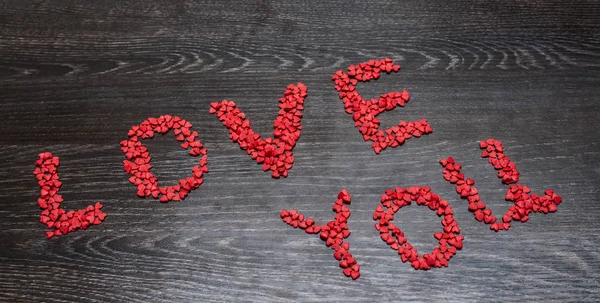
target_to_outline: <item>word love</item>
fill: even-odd
[[[161,202],[178,201],[185,199],[191,191],[200,187],[204,180],[204,174],[208,172],[207,159],[207,150],[198,138],[199,134],[191,129],[193,124],[176,116],[164,115],[157,118],[150,118],[131,128],[128,133],[128,139],[119,143],[126,158],[123,162],[125,172],[130,175],[129,182],[136,186],[138,197],[153,197]],[[253,131],[249,120],[233,101],[212,102],[208,113],[215,114],[229,131],[231,140],[236,143],[252,157],[258,164],[262,164],[263,171],[270,171],[273,178],[287,177],[294,162],[293,150],[300,136],[302,128],[301,120],[304,101],[307,95],[307,87],[300,82],[296,85],[289,85],[279,100],[279,111],[274,123],[273,137],[265,138]],[[425,123],[402,122],[390,130],[395,136],[392,143],[391,136],[384,136],[379,132],[374,132],[372,128],[377,128],[379,121],[373,116],[384,110],[390,110],[397,105],[403,106],[408,99],[407,91],[385,94],[380,102],[366,101],[354,90],[358,80],[365,81],[379,78],[379,72],[399,71],[400,65],[394,65],[391,59],[382,59],[349,66],[347,76],[340,71],[334,75],[334,81],[338,75],[342,75],[335,87],[347,103],[352,104],[352,108],[358,115],[355,119],[366,137],[379,142],[375,150],[378,154],[380,149],[397,146],[409,137],[431,132],[430,127]],[[192,157],[200,157],[199,163],[193,167],[190,176],[179,180],[178,184],[170,186],[159,186],[158,178],[151,173],[150,152],[140,141],[153,138],[156,133],[164,135],[171,130],[183,147]],[[51,228],[56,228],[57,232],[47,234],[48,238],[64,234],[79,228],[87,228],[89,224],[99,224],[104,218],[104,212],[98,221],[86,213],[87,223],[77,223],[78,215],[66,215],[71,221],[61,219],[58,224],[54,217],[63,215],[63,210],[54,206],[63,201],[60,196],[53,197],[59,186],[51,182],[42,183],[40,178],[46,178],[36,169],[35,173],[40,181],[41,192],[40,207],[44,210],[40,220]],[[47,160],[49,153],[41,153],[39,159]],[[58,181],[58,176],[54,170],[51,178]],[[371,105],[376,104],[381,107],[377,109]],[[50,169],[50,165],[39,169]]]
[[[402,262],[410,262],[412,267],[418,270],[426,270],[448,266],[448,262],[463,246],[464,237],[459,235],[460,229],[453,216],[453,210],[449,203],[425,186],[405,188],[396,187],[392,190],[386,190],[381,199],[381,205],[377,206],[373,214],[373,219],[376,220],[375,228],[380,234],[382,240],[398,253]],[[501,223],[497,219],[481,200],[474,185],[475,181],[461,174],[461,166],[451,157],[439,161],[444,168],[442,172],[444,179],[456,185],[456,192],[469,202],[468,210],[474,213],[476,220],[490,225],[490,229],[495,231],[508,230],[512,220],[526,222],[531,212],[554,213],[563,199],[551,190],[546,190],[544,195],[535,195],[528,187],[521,184],[512,185],[506,190],[505,200],[514,202],[502,217]],[[282,210],[281,215],[282,220],[293,227],[303,229],[309,234],[320,233],[320,237],[329,246],[336,251],[334,255],[345,275],[355,279],[360,276],[359,265],[349,252],[350,244],[345,240],[350,234],[347,223],[350,211],[344,203],[350,204],[350,194],[344,189],[332,207],[337,216],[325,226],[315,225],[315,220],[293,210]],[[394,215],[403,207],[410,205],[413,200],[418,205],[426,206],[442,218],[442,231],[433,234],[440,244],[428,254],[419,255],[416,248],[411,245],[399,227],[393,223]],[[504,154],[504,147],[500,141],[491,138],[480,142],[483,157],[498,170],[498,177],[507,185],[517,183],[520,175],[515,163]]]

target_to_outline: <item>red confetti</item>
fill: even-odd
[[[438,195],[432,192],[429,187],[411,187],[406,189],[397,187],[393,190],[387,190],[381,197],[381,205],[376,208],[373,215],[373,219],[378,221],[374,226],[380,233],[381,239],[385,242],[400,255],[402,262],[410,262],[415,269],[428,270],[434,267],[439,268],[443,266],[447,267],[451,257],[455,255],[457,250],[462,249],[464,237],[459,236],[460,230],[453,216],[453,210],[446,200],[442,200]],[[435,211],[438,216],[443,216],[442,224],[443,228],[442,232],[434,233],[434,237],[438,240],[440,245],[433,249],[432,253],[419,256],[416,248],[409,243],[404,234],[392,221],[396,212],[401,208],[405,206],[410,205],[412,201],[416,201],[417,205],[421,205],[426,206]]]
[[[278,115],[274,122],[274,130],[272,138],[261,139],[260,134],[254,132],[245,114],[236,106],[235,102],[226,100],[211,103],[211,107],[209,113],[216,114],[220,121],[228,128],[231,140],[238,143],[240,147],[245,150],[258,164],[262,164],[263,171],[272,171],[272,178],[288,177],[288,170],[292,168],[294,162],[293,149],[300,136],[302,127],[301,122],[304,100],[307,95],[307,87],[299,82],[297,86],[289,85],[284,93],[284,97],[279,99],[279,110]]]
[[[74,211],[74,210],[67,211],[59,205],[63,202],[62,196],[58,194],[59,190],[62,185],[58,175],[57,168],[60,163],[59,158],[54,156],[48,152],[38,154],[39,158],[35,163],[37,166],[33,173],[37,178],[40,189],[40,197],[38,200],[38,204],[43,211],[40,217],[40,222],[44,224],[53,231],[46,232],[47,238],[63,235],[81,229],[86,229],[91,225],[98,225],[105,219],[106,215],[102,210],[102,204],[98,202],[94,205],[90,205],[86,208]]]
[[[358,81],[366,82],[378,79],[382,72],[390,73],[400,71],[400,65],[394,65],[391,59],[387,58],[379,60],[372,60],[355,65],[349,65],[347,74],[340,70],[331,77],[335,84],[335,89],[339,92],[339,96],[343,101],[345,109],[348,114],[352,114],[354,121],[365,141],[369,140],[373,142],[372,146],[376,154],[389,147],[393,148],[403,144],[408,139],[431,133],[432,129],[425,118],[420,121],[402,121],[396,126],[383,130],[379,129],[380,121],[376,116],[382,112],[392,110],[398,106],[403,107],[409,100],[409,93],[405,90],[401,92],[390,92],[382,95],[377,99],[366,100],[360,95],[356,89]]]
[[[146,197],[151,196],[161,202],[176,201],[182,200],[193,190],[199,187],[204,181],[203,174],[208,172],[207,161],[207,149],[203,147],[201,142],[198,138],[198,132],[190,130],[193,124],[176,116],[163,115],[158,118],[149,118],[141,123],[139,126],[133,126],[128,133],[129,139],[120,142],[121,148],[127,159],[123,161],[125,171],[132,176],[128,180],[137,187],[137,195],[140,197]],[[159,187],[158,180],[150,171],[152,167],[149,163],[151,159],[147,148],[141,144],[141,139],[148,139],[153,137],[155,133],[165,134],[173,129],[177,140],[182,142],[181,147],[189,151],[189,154],[194,157],[202,155],[198,165],[193,166],[191,176],[180,180],[177,185],[164,187]]]
[[[333,220],[322,226],[315,224],[314,218],[308,218],[294,210],[282,210],[280,215],[283,221],[292,227],[304,229],[307,234],[319,234],[320,238],[325,241],[327,246],[331,247],[335,251],[334,256],[339,262],[340,267],[343,268],[343,273],[354,280],[360,277],[360,266],[349,251],[350,247],[350,243],[343,240],[350,236],[347,221],[351,214],[349,208],[345,205],[351,203],[351,197],[345,189],[338,194],[338,198],[332,207],[332,209],[336,214]]]
[[[444,179],[456,185],[456,191],[463,199],[467,199],[469,203],[468,209],[473,212],[476,220],[490,225],[490,229],[496,231],[509,229],[513,220],[524,222],[527,221],[531,212],[549,213],[557,211],[557,205],[561,203],[562,197],[557,195],[551,190],[546,190],[544,196],[540,196],[532,193],[528,187],[521,184],[512,185],[506,190],[505,201],[511,201],[514,203],[502,217],[502,222],[499,222],[490,209],[482,202],[475,185],[475,181],[464,176],[461,172],[461,165],[455,162],[456,161],[451,157],[439,161],[444,168],[442,172]],[[488,162],[493,165],[498,172],[498,176],[504,184],[512,184],[518,182],[520,173],[516,168],[516,164],[505,156],[503,146],[501,142],[491,138],[480,142],[480,148],[483,149],[482,154],[482,158],[488,158]]]

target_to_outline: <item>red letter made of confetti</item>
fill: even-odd
[[[208,172],[207,159],[207,150],[198,138],[198,132],[190,130],[193,124],[176,116],[165,115],[157,118],[149,118],[141,123],[139,126],[133,126],[128,133],[129,139],[120,142],[121,148],[126,158],[123,162],[125,171],[130,175],[129,181],[137,187],[137,195],[140,197],[146,197],[150,196],[164,203],[170,201],[179,201],[183,199],[193,190],[198,188],[204,181],[203,174]],[[158,178],[151,173],[150,155],[148,149],[141,142],[142,139],[149,139],[153,137],[155,133],[164,134],[168,133],[172,128],[177,140],[181,142],[181,147],[186,150],[189,150],[189,155],[196,157],[202,155],[198,164],[192,168],[192,174],[188,177],[184,179],[180,179],[177,185],[160,187],[158,183]]]
[[[33,172],[37,179],[40,190],[40,197],[38,200],[38,204],[43,211],[40,217],[40,222],[46,224],[49,229],[55,229],[52,231],[46,231],[47,238],[63,235],[81,229],[86,229],[91,225],[98,225],[105,219],[106,214],[101,210],[103,206],[98,202],[83,209],[79,210],[71,210],[67,211],[60,206],[63,201],[62,196],[58,193],[62,183],[59,179],[57,168],[60,163],[59,158],[48,152],[39,153],[39,158],[35,163],[37,167]]]
[[[442,172],[444,179],[456,186],[456,191],[462,198],[467,200],[469,204],[468,208],[474,215],[477,221],[483,222],[490,225],[490,229],[495,231],[504,230],[508,230],[511,226],[511,221],[516,221],[527,222],[530,213],[535,212],[547,213],[557,211],[557,206],[562,202],[562,197],[557,195],[553,190],[549,189],[544,192],[544,195],[539,195],[532,193],[528,187],[521,184],[512,185],[506,190],[505,200],[513,202],[513,203],[502,217],[502,222],[498,222],[497,218],[492,214],[492,210],[488,208],[482,201],[473,179],[467,178],[461,172],[461,165],[451,157],[439,161],[444,168]],[[489,163],[493,165],[498,172],[498,176],[504,184],[508,184],[518,183],[520,173],[517,169],[515,163],[505,156],[504,152],[504,148],[501,142],[491,138],[480,142],[480,148],[483,149],[482,153],[482,157],[487,158]]]
[[[278,115],[274,122],[274,130],[272,138],[263,139],[260,134],[254,132],[245,114],[236,106],[235,102],[225,100],[221,102],[213,102],[209,111],[212,114],[216,114],[219,119],[229,131],[231,140],[238,143],[240,147],[245,150],[258,164],[262,164],[263,171],[272,171],[272,178],[286,177],[294,162],[293,149],[300,135],[302,127],[301,122],[304,100],[307,95],[307,87],[301,83],[295,85],[289,85],[284,93],[283,97],[279,99],[279,110]]]
[[[382,95],[377,99],[366,100],[360,95],[356,89],[358,81],[366,82],[378,79],[383,72],[388,73],[400,71],[400,65],[394,65],[391,59],[386,58],[379,60],[372,60],[355,65],[350,65],[346,74],[341,70],[338,71],[331,77],[335,84],[335,89],[339,92],[339,96],[343,101],[345,109],[348,114],[352,114],[354,121],[365,141],[372,141],[372,147],[377,155],[388,147],[396,147],[403,144],[405,140],[415,137],[419,137],[424,134],[428,134],[433,131],[425,118],[419,121],[401,121],[398,125],[384,130],[379,129],[380,121],[376,116],[382,112],[392,110],[398,106],[403,107],[409,100],[409,93],[405,90],[401,92],[390,92]]]
[[[428,270],[434,267],[448,267],[448,261],[456,254],[457,250],[462,249],[464,237],[459,235],[460,229],[453,216],[453,210],[446,200],[442,200],[438,195],[432,192],[429,187],[417,187],[403,188],[397,187],[393,190],[386,190],[381,199],[381,204],[375,210],[372,218],[378,222],[374,226],[380,233],[381,239],[393,249],[397,251],[403,263],[404,262],[410,262],[413,267],[418,270]],[[409,243],[404,234],[392,221],[395,213],[399,211],[402,207],[410,205],[413,200],[418,205],[426,206],[431,210],[435,211],[438,216],[443,216],[441,223],[444,230],[434,233],[434,237],[439,241],[439,246],[434,248],[430,254],[419,255],[416,248]]]
[[[283,221],[295,228],[301,228],[308,234],[319,234],[320,238],[325,242],[326,246],[331,247],[334,251],[334,257],[339,261],[339,265],[343,270],[344,275],[356,279],[360,277],[360,266],[349,251],[351,245],[345,239],[349,237],[350,233],[347,221],[350,216],[350,211],[346,205],[351,203],[351,197],[345,189],[338,194],[338,197],[331,209],[336,213],[334,219],[330,221],[325,225],[321,226],[315,223],[314,218],[306,218],[303,214],[299,213],[295,210],[282,210],[280,215]]]

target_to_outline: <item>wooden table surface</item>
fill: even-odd
[[[0,2],[0,217],[0,302],[378,302],[401,301],[506,302],[527,301],[585,302],[600,301],[600,98],[600,1],[260,1],[15,1]],[[138,198],[123,168],[119,143],[132,125],[163,114],[177,115],[192,122],[208,150],[210,170],[203,185],[183,201],[161,204],[157,200]],[[427,185],[449,202],[464,236],[464,246],[446,268],[416,272],[380,239],[371,216],[385,188]],[[380,115],[384,128],[403,120],[428,119],[434,132],[376,156],[368,142],[364,142],[334,89],[330,75],[351,64],[388,56],[402,65],[402,71],[358,87],[365,98],[391,91],[406,89],[412,94],[408,105]],[[533,214],[527,223],[516,223],[509,231],[496,233],[475,219],[449,183],[443,180],[438,159],[449,156],[464,164],[464,173],[476,180],[482,199],[499,215],[511,204],[503,199],[506,188],[480,153],[477,141],[492,137],[503,141],[507,153],[521,172],[521,182],[539,193],[551,187],[565,199],[555,214]],[[210,102],[231,99],[247,114],[255,130],[269,137],[277,110],[277,101],[289,83],[307,84],[302,134],[294,151],[296,161],[287,179],[273,179],[228,138],[228,130],[208,111]],[[38,152],[49,151],[61,158],[60,174],[65,208],[79,209],[99,200],[109,215],[101,225],[48,240],[36,201],[40,192],[32,173]],[[343,187],[353,196],[349,222],[351,251],[361,265],[362,276],[356,281],[346,278],[324,242],[280,221],[281,209],[298,209],[323,224],[334,217],[330,207]],[[162,184],[173,184],[186,175],[197,160],[178,147],[172,133],[145,141],[151,152],[154,171]],[[394,219],[422,254],[438,244],[431,234],[440,229],[440,219],[428,209],[414,205],[401,210]]]

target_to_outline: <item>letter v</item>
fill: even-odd
[[[216,114],[219,119],[229,131],[232,141],[237,142],[241,148],[245,150],[257,163],[262,164],[263,171],[272,171],[272,178],[286,177],[294,162],[293,149],[300,135],[302,127],[301,122],[304,100],[307,95],[307,87],[300,82],[296,86],[291,84],[286,89],[283,97],[279,99],[279,110],[278,115],[274,122],[274,130],[272,138],[261,139],[260,134],[254,132],[245,114],[236,106],[235,102],[226,100],[211,103],[211,107],[209,113]]]

